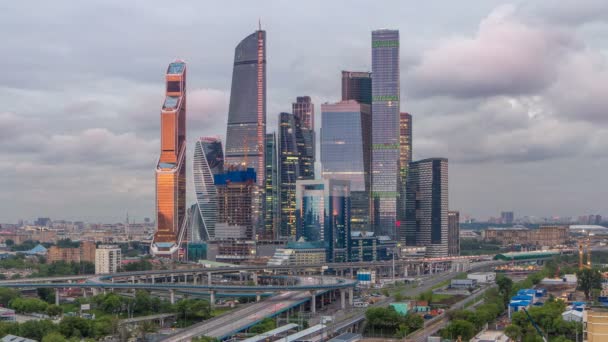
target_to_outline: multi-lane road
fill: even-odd
[[[292,291],[279,294],[265,301],[259,302],[210,320],[195,325],[185,330],[169,336],[161,341],[169,342],[188,341],[197,336],[205,336],[214,337],[220,339],[228,337],[257,323],[267,317],[271,317],[310,299],[311,295],[306,292],[301,292]],[[301,280],[304,285],[312,285],[319,281],[319,278],[308,277]]]

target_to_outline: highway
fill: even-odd
[[[218,317],[195,325],[185,330],[169,336],[161,341],[168,342],[190,341],[193,337],[202,336],[214,337],[220,339],[226,338],[255,324],[267,317],[271,317],[301,303],[308,301],[311,296],[308,292],[302,292],[291,291],[279,294],[269,299],[226,314]],[[309,277],[301,279],[305,286],[313,286],[317,279]]]

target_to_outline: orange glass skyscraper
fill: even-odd
[[[166,74],[166,96],[161,112],[161,146],[160,157],[156,169],[156,195],[157,229],[152,246],[152,254],[170,258],[179,258],[181,242],[185,239],[186,202],[186,163],[185,159],[186,149],[185,139],[186,131],[186,66],[185,62],[178,60],[169,65]]]

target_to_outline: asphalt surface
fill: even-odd
[[[165,338],[161,341],[170,342],[186,341],[198,336],[206,336],[218,338],[224,338],[255,324],[265,318],[273,316],[277,313],[285,310],[309,299],[311,294],[304,292],[291,291],[278,294],[270,299],[253,304],[238,310],[232,311],[216,318],[195,325],[187,329]],[[302,277],[301,282],[308,285],[314,284],[319,278],[307,277]]]

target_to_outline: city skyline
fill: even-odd
[[[560,32],[551,20],[569,14],[565,12],[535,12],[524,6],[501,7],[492,2],[473,11],[458,31],[464,37],[437,34],[452,39],[447,43],[434,38],[425,43],[401,37],[402,95],[407,99],[400,109],[416,115],[415,159],[442,156],[450,159],[450,207],[461,211],[461,215],[496,216],[503,210],[513,210],[519,215],[563,215],[576,216],[586,213],[607,213],[596,192],[602,181],[597,172],[605,162],[606,125],[601,116],[590,108],[600,97],[590,103],[562,103],[564,111],[576,111],[577,117],[562,113],[552,113],[563,88],[564,77],[587,61],[597,61],[579,70],[583,74],[573,80],[592,91],[596,82],[605,82],[605,74],[588,74],[596,68],[601,71],[604,59],[596,42],[585,38],[585,31],[572,35]],[[151,133],[159,129],[158,120],[152,120],[161,100],[158,74],[167,60],[182,56],[189,64],[189,136],[224,134],[227,115],[227,96],[230,80],[231,56],[234,45],[256,26],[257,20],[250,13],[247,25],[229,31],[208,66],[202,56],[187,50],[158,52],[152,57],[153,63],[132,63],[127,59],[119,65],[95,65],[86,61],[75,62],[71,73],[54,88],[48,86],[54,54],[71,53],[59,44],[41,49],[52,58],[27,71],[29,80],[10,73],[0,78],[6,107],[0,114],[0,129],[9,149],[0,159],[8,171],[1,184],[3,190],[0,223],[42,216],[91,220],[121,221],[127,211],[137,217],[153,217],[154,186],[149,173],[160,143]],[[267,127],[276,127],[277,110],[287,110],[297,94],[310,94],[315,104],[339,102],[340,70],[371,70],[368,32],[379,27],[395,27],[403,35],[408,26],[388,17],[385,24],[370,20],[363,28],[331,29],[355,42],[346,47],[360,52],[360,57],[337,56],[321,67],[325,75],[312,77],[299,67],[293,71],[305,79],[297,85],[298,89],[281,90],[280,71],[295,60],[303,58],[312,64],[324,61],[306,51],[292,52],[284,62],[284,41],[271,38],[285,26],[273,19],[263,25],[270,34],[268,58],[278,65],[269,65],[269,103]],[[566,62],[554,70],[529,70],[548,73],[540,85],[513,70],[515,85],[500,83],[498,78],[504,70],[484,69],[486,80],[459,74],[436,52],[468,51],[470,56],[485,61],[474,49],[493,42],[497,36],[505,38],[522,36],[528,44],[548,43],[547,48],[559,50],[566,55],[544,62]],[[67,103],[48,102],[44,109],[35,105],[72,88],[81,87]],[[454,76],[460,83],[439,83],[436,75],[428,74],[445,66],[445,73]],[[581,22],[602,21],[602,17],[574,18],[564,23],[583,31]],[[574,159],[587,167],[575,171],[567,167]],[[483,119],[486,124],[483,130],[468,128],[478,122]],[[526,17],[535,15],[548,21],[540,24]],[[77,192],[90,183],[92,195]],[[515,56],[528,63],[535,56]],[[17,61],[5,56],[9,66],[16,66]],[[579,176],[572,185],[559,181],[573,178]],[[69,121],[57,112],[72,113]],[[340,47],[330,45],[332,53],[339,53]],[[590,127],[599,131],[596,136],[588,134]],[[97,179],[104,174],[112,174],[100,183]],[[195,201],[188,191],[187,206]],[[297,32],[299,37],[306,36],[308,29]],[[471,136],[480,136],[475,142],[467,142]],[[67,184],[63,177],[70,175],[72,179]],[[320,122],[319,109],[314,120]],[[220,65],[222,72],[211,70]],[[17,43],[9,40],[9,49]],[[121,113],[129,113],[123,122]],[[319,40],[320,47],[329,43]],[[112,46],[102,39],[102,45]],[[472,114],[462,114],[473,108]]]

